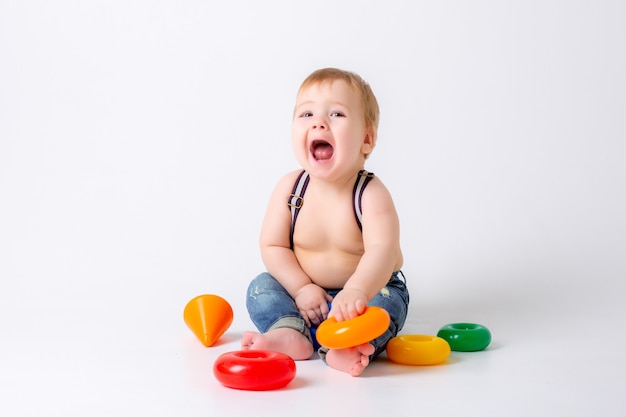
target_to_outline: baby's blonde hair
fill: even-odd
[[[378,102],[369,84],[356,73],[335,68],[324,68],[315,71],[308,76],[302,83],[297,93],[313,85],[320,85],[326,83],[331,83],[337,80],[342,80],[347,83],[360,94],[362,102],[366,127],[372,129],[374,144],[376,139],[380,113]]]

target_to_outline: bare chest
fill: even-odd
[[[314,195],[305,196],[304,203],[297,219],[294,231],[294,245],[303,249],[316,252],[335,251],[361,255],[363,251],[362,235],[356,221],[352,201],[352,196],[348,194],[337,199],[318,198]]]

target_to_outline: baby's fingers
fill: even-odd
[[[301,310],[299,311],[301,316],[305,322],[306,326],[310,328],[311,326],[311,322],[309,319],[307,311]]]
[[[328,303],[326,303],[320,306],[321,320],[325,320],[329,317],[329,313],[330,309],[328,305]]]

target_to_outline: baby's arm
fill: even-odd
[[[391,195],[383,184],[375,177],[370,183],[363,194],[362,201],[363,219],[362,217],[364,253],[355,271],[338,294],[334,298],[330,315],[334,317],[339,321],[350,319],[355,317],[363,312],[369,300],[386,285],[395,269],[401,267],[402,257],[399,240],[399,222],[397,214]]]
[[[290,245],[291,217],[287,201],[299,172],[292,172],[281,179],[272,193],[263,222],[260,237],[260,248],[263,261],[268,271],[287,291],[294,299],[299,310],[308,326],[312,323],[317,324],[325,319],[328,314],[328,307],[327,303],[331,298],[322,288],[313,283],[309,277],[301,268]]]

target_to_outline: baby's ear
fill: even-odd
[[[375,146],[376,142],[376,135],[375,131],[371,128],[368,128],[365,133],[365,134],[361,148],[362,153],[367,157],[373,150]]]

